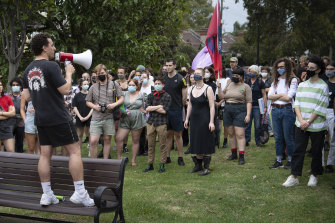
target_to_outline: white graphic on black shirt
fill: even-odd
[[[28,81],[30,90],[38,91],[42,88],[46,88],[47,87],[45,82],[43,72],[38,68],[35,67],[29,71],[28,74]]]

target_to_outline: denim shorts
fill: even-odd
[[[111,119],[99,120],[91,120],[90,127],[90,134],[93,135],[115,135],[115,129],[114,120],[112,117]]]
[[[225,106],[225,108],[223,114],[223,126],[232,126],[241,127],[245,128],[246,126],[244,120],[246,116],[247,112],[246,104],[230,104],[226,103]]]
[[[34,123],[34,116],[28,116],[27,114],[25,122],[25,128],[24,132],[30,134],[36,134],[38,133],[36,125]]]

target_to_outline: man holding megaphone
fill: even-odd
[[[66,74],[64,79],[59,66],[56,62],[48,61],[54,58],[56,49],[50,36],[42,33],[35,35],[31,42],[32,50],[35,56],[35,60],[29,64],[24,72],[23,83],[23,94],[27,102],[31,100],[35,109],[35,125],[37,126],[41,149],[40,159],[38,165],[38,170],[41,182],[43,193],[40,202],[43,206],[52,204],[56,204],[60,201],[56,197],[51,189],[50,178],[50,164],[53,148],[63,145],[69,154],[69,166],[70,172],[74,181],[75,192],[70,199],[73,203],[82,204],[85,206],[94,206],[94,201],[90,197],[84,185],[83,172],[83,167],[80,147],[78,143],[78,137],[69,113],[65,107],[63,95],[67,94],[71,88],[72,75],[75,71],[74,67],[69,63],[65,68]]]

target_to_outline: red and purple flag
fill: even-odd
[[[222,53],[221,48],[222,50],[221,32],[222,28],[221,29],[221,24],[220,5],[219,0],[218,1],[215,7],[208,30],[206,38],[206,44],[207,48],[212,60],[215,72],[217,78],[222,77]]]

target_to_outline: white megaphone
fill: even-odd
[[[82,66],[86,69],[88,69],[91,67],[92,61],[92,51],[90,50],[86,50],[85,52],[78,54],[67,53],[61,52],[55,53],[55,60],[60,62],[64,62],[66,66],[70,61],[71,62],[78,64]]]

